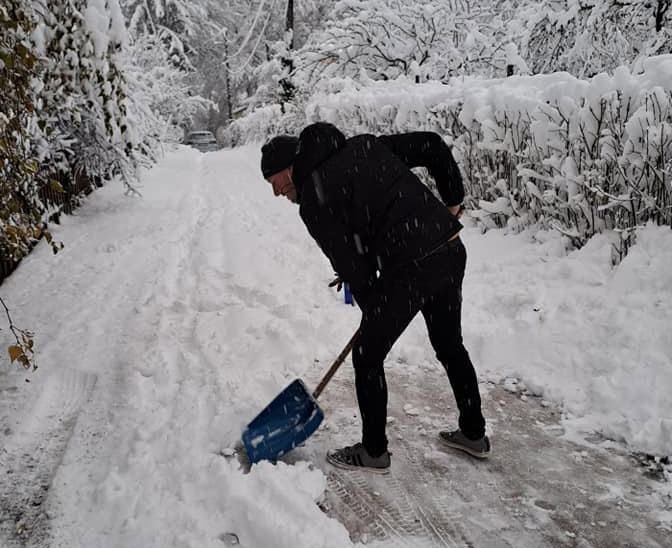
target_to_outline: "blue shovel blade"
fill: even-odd
[[[308,390],[301,379],[297,379],[289,385],[247,426],[242,435],[242,440],[250,462],[255,463],[261,460],[273,460],[288,452],[304,441],[317,429],[325,416],[312,395]]]

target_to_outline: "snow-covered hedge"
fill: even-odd
[[[331,80],[329,88],[315,93],[303,106],[303,120],[283,120],[283,127],[319,120],[331,121],[350,135],[363,132],[388,133],[428,129],[439,132],[451,142],[464,174],[472,213],[485,227],[504,226],[515,228],[536,223],[563,231],[579,245],[594,233],[607,229],[623,231],[625,244],[630,230],[650,220],[672,226],[672,54],[645,59],[637,72],[625,67],[584,80],[562,73],[494,79],[472,77],[451,79],[449,85],[433,82],[418,84],[404,78],[386,82],[356,82],[349,79]],[[280,117],[254,115],[236,124],[242,140],[260,140],[273,133]]]
[[[220,141],[236,145],[257,141],[264,141],[273,136],[281,134],[298,134],[307,121],[305,111],[290,104],[285,105],[284,112],[279,104],[269,104],[257,108],[242,118],[234,121],[219,134]]]

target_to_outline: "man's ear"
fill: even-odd
[[[289,178],[293,183],[293,164],[289,166],[288,171]]]

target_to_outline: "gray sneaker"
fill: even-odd
[[[388,474],[390,467],[390,453],[387,451],[378,457],[371,457],[361,443],[356,444],[332,451],[327,452],[327,461],[333,465],[339,468],[351,470],[364,470],[382,474]]]
[[[477,458],[482,459],[487,458],[490,454],[490,442],[487,436],[474,440],[469,439],[459,430],[453,431],[440,431],[439,436],[440,440],[447,446],[463,451]]]

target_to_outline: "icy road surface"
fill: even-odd
[[[358,441],[358,427],[350,361],[346,362],[321,397],[327,420],[313,438],[277,465],[262,463],[247,471],[230,454],[244,426],[289,382],[299,376],[313,387],[356,328],[360,314],[327,286],[333,271],[303,228],[294,205],[275,197],[259,175],[257,146],[203,155],[182,147],[141,178],[143,199],[124,196],[118,184],[108,184],[53,232],[67,247],[56,256],[42,244],[0,288],[18,326],[35,331],[40,370],[28,374],[3,362],[0,371],[0,547],[132,548],[173,547],[344,547],[359,542],[374,546],[667,547],[672,533],[672,501],[668,470],[663,464],[645,468],[631,454],[637,450],[663,456],[672,453],[671,341],[664,326],[672,325],[672,240],[669,229],[647,227],[624,263],[615,271],[609,266],[610,240],[600,236],[579,252],[567,254],[564,240],[555,234],[505,236],[466,228],[463,237],[470,257],[465,285],[464,335],[482,383],[485,412],[495,451],[491,460],[479,463],[439,446],[436,432],[455,423],[455,409],[445,375],[434,358],[421,319],[415,320],[388,357],[392,473],[384,477],[335,470],[323,461],[326,449]],[[2,347],[12,342],[3,328]]]

